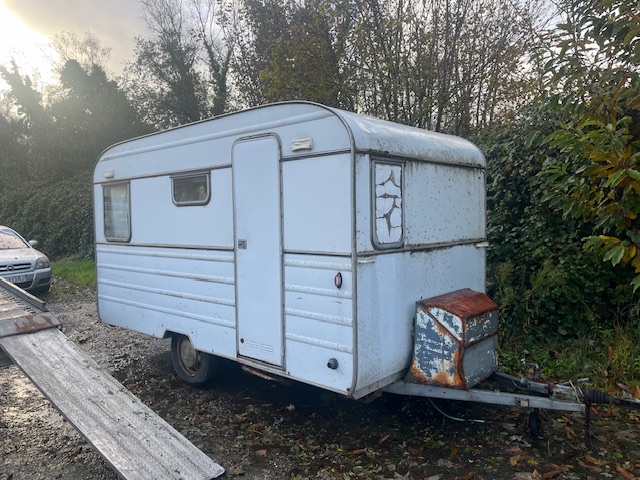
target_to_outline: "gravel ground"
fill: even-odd
[[[169,343],[98,322],[93,291],[62,291],[47,298],[49,308],[63,324],[63,331],[97,362],[149,406],[227,470],[224,478],[259,479],[308,479],[399,478],[439,480],[454,479],[565,479],[636,478],[640,473],[640,417],[638,412],[612,407],[598,407],[593,413],[591,449],[585,448],[582,415],[553,412],[543,412],[545,426],[541,438],[531,439],[526,430],[528,411],[463,403],[437,403],[438,409],[429,400],[386,395],[367,406],[306,385],[283,386],[246,374],[236,364],[224,362],[215,385],[198,389],[181,384],[172,372]],[[118,478],[14,365],[0,370],[0,480],[45,479],[113,479]],[[440,410],[466,421],[454,421],[441,415]]]

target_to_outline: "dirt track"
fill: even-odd
[[[599,407],[593,414],[592,449],[588,452],[583,443],[583,421],[580,415],[545,412],[545,428],[541,439],[533,440],[526,431],[528,411],[466,404],[437,403],[448,414],[468,421],[460,422],[443,417],[428,400],[387,395],[366,406],[306,385],[281,386],[247,374],[231,363],[225,363],[216,385],[201,390],[182,385],[172,372],[167,342],[98,323],[93,292],[59,294],[49,299],[49,308],[63,322],[63,332],[89,353],[103,367],[166,420],[227,470],[225,478],[270,479],[408,478],[413,479],[566,479],[633,478],[640,475],[640,413],[611,407]],[[36,390],[16,366],[0,369],[0,479],[111,479],[118,478]]]

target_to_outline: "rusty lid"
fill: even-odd
[[[468,289],[463,289],[456,291],[419,301],[416,303],[426,309],[433,308],[439,308],[449,312],[461,318],[465,318],[480,315],[498,308],[496,303],[483,293]]]

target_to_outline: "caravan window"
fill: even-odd
[[[399,163],[390,163],[378,161],[374,161],[372,174],[373,182],[373,187],[374,233],[374,244],[379,248],[389,248],[402,246],[404,238],[403,198],[403,165]]]
[[[109,241],[129,242],[131,236],[130,211],[130,206],[129,183],[115,185],[103,186],[104,212],[104,230],[105,238]]]
[[[210,173],[192,175],[176,177],[172,177],[173,193],[173,202],[179,206],[202,205],[208,204],[210,197]]]

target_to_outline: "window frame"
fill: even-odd
[[[371,237],[374,248],[378,250],[385,250],[403,247],[405,242],[406,225],[405,220],[405,170],[406,161],[392,159],[381,157],[371,157],[370,179],[371,197],[371,208],[370,212],[371,220]],[[376,165],[385,165],[393,167],[399,167],[401,175],[400,184],[400,205],[401,223],[400,221],[401,234],[399,240],[392,242],[381,241],[378,237],[377,220],[377,199],[379,198],[376,193]]]
[[[116,183],[108,184],[103,185],[103,230],[105,238],[108,242],[126,243],[130,242],[132,236],[131,207],[131,195],[130,182],[120,182]],[[108,189],[117,188],[120,187],[126,187],[126,195],[125,197],[127,205],[126,209],[127,215],[127,236],[111,236],[107,235],[108,230],[107,225],[108,212],[107,211],[107,193]]]
[[[203,206],[208,205],[212,197],[211,180],[211,171],[201,171],[199,172],[191,172],[186,174],[172,175],[171,177],[171,195],[173,203],[178,207],[195,206]],[[198,177],[205,177],[206,182],[205,183],[207,191],[204,199],[194,200],[180,201],[176,199],[176,181],[192,178],[196,178]]]

